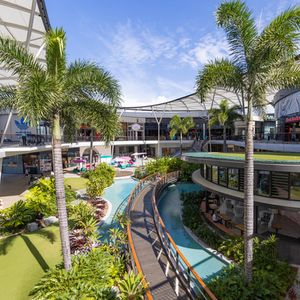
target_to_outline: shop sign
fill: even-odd
[[[300,121],[300,116],[296,116],[294,117],[289,117],[285,119],[285,123],[295,123]]]
[[[131,126],[131,127],[133,131],[139,131],[141,128],[142,127],[138,124],[136,123]]]

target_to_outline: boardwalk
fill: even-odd
[[[174,272],[167,263],[167,259],[164,252],[161,248],[160,242],[157,236],[153,218],[153,214],[151,202],[151,195],[152,187],[146,187],[137,197],[135,203],[130,213],[132,236],[137,255],[147,280],[150,285],[150,290],[154,299],[161,300],[188,299],[181,287],[179,288],[180,292],[179,296],[176,296],[175,289],[175,277]],[[166,270],[168,271],[168,277],[165,276]]]

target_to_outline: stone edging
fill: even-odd
[[[101,226],[108,218],[111,214],[112,208],[112,203],[108,200],[102,197],[103,201],[104,199],[108,205],[108,207],[106,215],[99,221],[98,226]]]

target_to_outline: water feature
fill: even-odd
[[[110,202],[112,207],[110,214],[100,227],[99,230],[100,234],[102,237],[102,239],[106,239],[108,230],[116,224],[112,224],[113,218],[117,210],[120,205],[128,197],[131,191],[137,183],[137,181],[131,178],[126,178],[124,179],[115,179],[114,183],[109,187],[105,190],[103,197],[104,198]]]
[[[181,192],[186,192],[199,191],[201,188],[197,185],[189,183],[180,183],[175,185],[171,185],[164,190],[160,198],[158,209],[168,231],[182,253],[201,278],[206,282],[216,276],[221,269],[228,264],[203,247],[191,237],[184,227],[181,217],[181,205],[180,196]]]

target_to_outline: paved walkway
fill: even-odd
[[[176,296],[175,291],[175,277],[174,272],[167,262],[167,259],[159,241],[154,223],[152,206],[151,201],[151,197],[152,187],[148,187],[143,190],[135,201],[135,205],[132,209],[130,214],[132,235],[133,241],[139,261],[146,279],[150,285],[150,290],[154,298],[158,300],[189,299],[182,288],[179,288],[180,292],[179,296]],[[169,270],[167,278],[165,275],[166,269]]]

